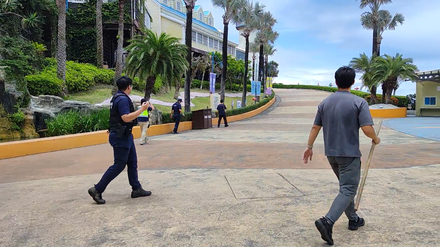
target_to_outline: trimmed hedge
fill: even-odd
[[[339,89],[332,87],[323,86],[305,85],[286,85],[279,83],[273,83],[273,88],[295,89],[307,89],[324,91],[331,92],[335,92]],[[409,101],[408,97],[404,96],[392,96],[391,99],[393,100],[393,104],[399,107],[407,107]],[[363,92],[355,90],[351,90],[351,93],[367,100],[367,101],[370,105],[371,103],[369,99],[371,98],[371,94],[366,92]],[[381,94],[377,94],[377,96],[380,102],[381,102],[382,96]]]
[[[69,92],[77,92],[89,90],[97,83],[102,84],[113,85],[114,71],[106,69],[100,69],[90,64],[84,64],[68,61],[66,64],[66,85]],[[61,96],[62,92],[62,81],[57,78],[56,60],[52,58],[48,58],[46,62],[47,65],[41,73],[34,75],[26,76],[25,79],[27,83],[29,91],[32,95],[56,95]]]

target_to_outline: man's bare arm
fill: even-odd
[[[368,137],[372,139],[375,144],[379,144],[380,142],[380,140],[376,134],[375,130],[374,130],[373,126],[369,125],[365,125],[367,126],[362,126],[361,128],[364,134]]]
[[[314,125],[313,126],[310,132],[308,142],[307,144],[309,148],[312,148],[315,141],[322,127],[323,126]]]

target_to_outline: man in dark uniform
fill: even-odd
[[[223,100],[220,100],[220,103],[217,108],[219,117],[218,124],[218,128],[220,127],[221,121],[223,117],[224,121],[225,127],[229,127],[228,126],[226,115],[226,109],[227,109],[226,105],[225,105]]]
[[[178,134],[178,128],[180,121],[182,109],[181,105],[182,99],[178,99],[178,101],[172,105],[171,117],[175,122],[175,126],[173,132],[174,134]],[[183,115],[184,117],[184,114]]]
[[[109,142],[113,148],[114,154],[114,163],[104,174],[98,184],[88,190],[89,194],[97,204],[104,204],[105,200],[102,198],[102,194],[105,190],[108,184],[122,172],[126,165],[130,185],[132,186],[132,190],[131,197],[134,198],[152,195],[150,191],[145,191],[142,187],[138,180],[137,161],[137,156],[132,133],[133,126],[137,124],[137,119],[140,114],[149,108],[149,104],[145,102],[142,104],[141,108],[136,111],[134,109],[133,103],[128,95],[131,93],[132,87],[132,81],[130,78],[123,76],[117,80],[118,91],[113,97],[111,101],[110,119],[109,122],[110,127],[109,132]]]

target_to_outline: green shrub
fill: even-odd
[[[15,113],[8,116],[12,124],[12,129],[15,130],[19,131],[21,130],[23,125],[25,121],[25,115],[20,109],[19,111]]]
[[[28,89],[31,95],[55,95],[60,96],[62,91],[62,89],[63,81],[59,79],[51,73],[45,72],[43,72],[39,74],[26,76],[25,78],[26,84],[27,82]]]
[[[162,122],[163,124],[168,123],[174,123],[174,121],[171,117],[169,113],[165,113],[165,111],[162,115]],[[192,112],[188,113],[185,113],[185,116],[181,116],[180,122],[188,121],[192,121]]]
[[[63,113],[58,114],[55,118],[46,120],[47,128],[47,136],[55,136],[88,132],[101,130],[105,130],[109,128],[109,122],[110,109],[103,109],[87,114],[83,114],[77,111],[70,111]]]

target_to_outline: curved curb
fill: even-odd
[[[92,132],[68,135],[35,139],[0,143],[0,159],[5,159],[30,155],[64,150],[103,144],[108,143],[108,135],[106,130]],[[256,116],[270,107],[275,101],[275,96],[273,99],[263,106],[252,111],[238,115],[228,117],[228,122],[233,122],[242,120]],[[171,133],[174,127],[174,123],[166,123],[168,124],[156,125],[151,126],[148,130],[148,136],[156,136]],[[178,129],[179,132],[192,130],[192,121],[187,121],[185,122],[181,122]],[[140,138],[141,135],[140,126],[133,127],[133,135],[135,139]],[[217,124],[218,118],[212,118],[213,123]]]

